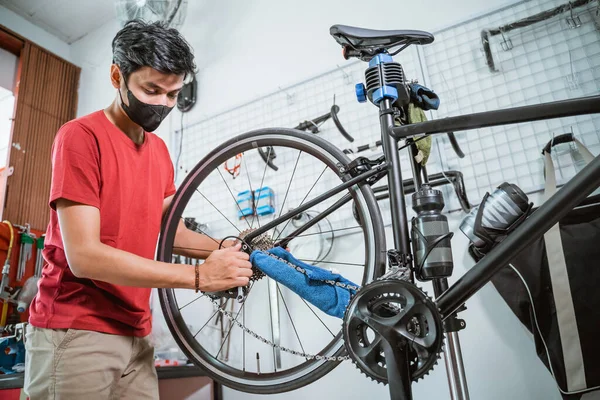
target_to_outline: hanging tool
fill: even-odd
[[[573,63],[572,55],[572,51],[570,49],[569,52],[570,74],[569,74],[565,77],[568,89],[570,90],[574,90],[579,88],[579,82],[578,75],[575,70]]]
[[[346,154],[351,154],[363,152],[368,150],[373,151],[380,147],[382,143],[381,140],[377,140],[376,142],[368,144],[362,145],[353,148],[349,148],[342,150]],[[460,146],[453,132],[448,132],[447,134],[453,149],[459,158],[464,158],[465,155]],[[403,149],[403,146],[399,147]]]
[[[278,168],[272,161],[276,158],[276,154],[274,149],[273,146],[267,146],[264,151],[262,148],[258,147],[258,151],[260,155],[263,160],[269,167],[275,171],[279,170],[278,169]]]
[[[330,113],[331,117],[338,130],[348,141],[353,142],[354,138],[347,132],[341,123],[337,115],[340,109],[335,103],[335,94],[334,97],[333,104],[330,111]]]
[[[455,193],[462,209],[465,213],[469,213],[471,210],[471,205],[468,199],[465,187],[463,175],[460,171],[448,170],[440,172],[428,175],[428,184],[432,187],[442,186],[448,184],[452,185]],[[372,188],[375,194],[375,198],[377,201],[387,199],[389,198],[389,190],[387,185],[383,185]],[[415,192],[415,187],[413,179],[410,178],[403,181],[404,194],[408,195]],[[360,222],[358,212],[355,205],[353,203],[353,215],[357,222]]]
[[[345,138],[351,142],[354,142],[353,136],[349,135],[342,125],[337,115],[340,109],[340,107],[335,104],[335,96],[334,94],[333,104],[329,112],[323,115],[310,120],[305,121],[298,124],[298,125],[293,128],[304,131],[309,131],[316,134],[320,132],[319,129],[320,125],[327,121],[330,118],[332,118],[336,126],[339,131]]]
[[[335,96],[334,94],[333,104],[328,113],[310,120],[306,120],[300,123],[292,129],[304,131],[309,131],[315,134],[320,132],[319,126],[331,118],[339,131],[348,141],[353,142],[354,138],[347,132],[341,123],[338,116],[340,108],[339,106],[335,104]],[[276,158],[275,149],[271,146],[265,146],[267,147],[257,149],[262,159],[269,167],[275,171],[279,168],[272,162]]]
[[[35,236],[30,233],[30,229],[29,224],[26,224],[26,228],[24,232],[21,233],[21,242],[19,258],[19,265],[17,273],[17,279],[18,281],[22,280],[25,274],[27,262],[31,259],[33,245],[35,240]]]
[[[241,163],[243,155],[243,153],[240,153],[235,156],[234,164],[233,167],[229,167],[228,164],[228,159],[224,164],[224,168],[232,177],[234,179],[239,175],[241,167]]]
[[[41,277],[41,275],[43,267],[43,257],[42,252],[44,248],[44,245],[45,235],[42,235],[41,237],[36,240],[36,258],[35,271],[34,276],[37,277]]]

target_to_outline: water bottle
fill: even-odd
[[[27,308],[37,293],[38,289],[37,282],[38,284],[39,277],[32,276],[26,281],[24,285],[17,298],[17,311],[22,314]]]
[[[453,234],[449,231],[448,222],[446,216],[442,214],[444,203],[442,192],[431,188],[428,184],[423,184],[419,190],[412,195],[412,208],[418,215],[412,219],[412,239],[415,262],[415,272],[418,279],[423,281],[451,276],[453,269],[453,264],[451,246],[451,239]]]
[[[478,249],[484,253],[488,251],[498,240],[500,236],[505,236],[508,232],[514,228],[517,223],[523,221],[532,206],[527,196],[517,185],[505,182],[500,185],[490,194],[486,194],[480,205],[472,210],[461,222],[460,229]],[[479,213],[481,221],[477,224],[477,217]]]

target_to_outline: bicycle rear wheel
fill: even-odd
[[[333,369],[340,361],[327,361],[345,355],[340,320],[326,315],[283,286],[265,277],[252,283],[245,303],[239,304],[232,299],[210,300],[206,294],[198,295],[188,290],[159,289],[159,297],[166,322],[177,343],[190,360],[205,370],[208,375],[225,385],[241,391],[262,394],[278,393],[297,389],[318,379]],[[289,129],[264,129],[240,135],[224,143],[204,157],[188,175],[177,192],[165,217],[158,246],[158,260],[169,262],[173,261],[174,237],[180,219],[193,218],[206,223],[211,237],[218,241],[225,236],[239,236],[245,231],[254,229],[291,208],[295,208],[350,178],[339,173],[339,165],[346,165],[350,160],[342,151],[316,136]],[[370,186],[356,185],[311,208],[313,217],[349,192],[353,199],[327,217],[329,223],[314,227],[291,241],[288,247],[298,259],[324,267],[335,267],[341,274],[359,284],[367,284],[385,270],[385,239],[380,212]],[[245,189],[255,190],[268,184],[284,197],[271,217],[239,219],[235,193]],[[241,173],[235,180],[220,171],[224,162],[242,153]],[[269,147],[276,153],[277,173],[266,166],[255,149]],[[282,351],[264,342],[262,338],[299,353],[319,355],[319,359],[302,358]],[[332,233],[338,235],[326,252],[322,246],[314,246],[309,243],[321,234],[332,240]],[[288,231],[292,220],[286,220],[268,233],[276,237]],[[351,211],[354,202],[362,223],[357,224]],[[216,301],[232,317],[228,318],[214,306]],[[241,326],[257,334],[256,338]]]

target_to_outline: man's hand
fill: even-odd
[[[199,266],[200,282],[200,290],[207,292],[215,292],[248,285],[249,279],[252,275],[251,265],[248,254],[240,251],[242,244],[236,244],[235,246],[213,251],[203,264]]]

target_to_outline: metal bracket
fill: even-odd
[[[410,266],[412,262],[412,255],[408,254],[401,253],[397,250],[393,249],[387,251],[389,265],[393,268]]]
[[[500,28],[500,32],[503,40],[501,43],[501,47],[502,47],[504,51],[508,51],[514,48],[511,40],[510,39],[510,38],[505,37],[503,29]]]
[[[566,18],[566,20],[568,27],[572,29],[578,28],[582,25],[581,20],[579,16],[573,12],[573,6],[572,2],[569,2],[569,6],[570,16]]]
[[[457,332],[466,328],[466,322],[462,319],[457,318],[456,316],[452,316],[444,321],[444,328],[445,332]]]
[[[345,166],[338,163],[339,172],[343,174],[348,173],[353,177],[356,177],[372,169],[373,165],[381,169],[381,164],[377,161],[371,160],[365,157],[358,157]],[[378,180],[377,174],[371,177],[366,179],[365,181],[370,184]]]
[[[466,321],[457,317],[458,312],[466,310],[466,305],[462,305],[454,314],[444,320],[444,328],[445,332],[458,332],[466,328]]]

